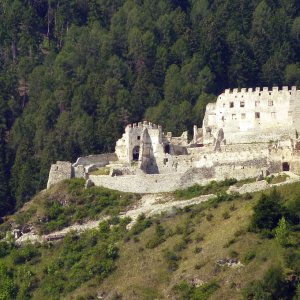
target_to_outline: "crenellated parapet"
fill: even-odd
[[[161,129],[161,126],[153,123],[152,122],[144,121],[143,122],[133,123],[134,124],[129,124],[126,126],[125,131],[130,131],[132,129],[141,129],[145,128],[150,129]]]
[[[257,93],[273,93],[292,92],[300,92],[300,90],[298,90],[296,86],[289,87],[287,86],[283,86],[282,88],[276,87],[268,88],[270,87],[263,87],[247,88],[243,88],[237,89],[239,88],[229,89],[225,89],[224,93],[225,95],[232,94],[238,94]]]

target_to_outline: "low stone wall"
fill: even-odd
[[[257,177],[262,170],[268,168],[268,163],[266,159],[258,160],[255,162],[249,161],[241,165],[227,164],[219,165],[217,164],[211,167],[191,168],[186,172],[180,172],[165,174],[161,174],[145,175],[147,174],[116,176],[104,176],[90,175],[89,178],[96,186],[101,186],[125,192],[144,193],[153,193],[170,192],[179,189],[186,188],[195,184],[200,184],[204,185],[213,180],[223,180],[226,178],[235,178],[239,180],[251,177]]]
[[[89,178],[96,186],[102,186],[108,188],[125,192],[142,193],[148,193],[169,192],[181,188],[181,181],[182,173],[177,173],[173,174],[166,174],[144,175],[138,175],[110,176],[104,176],[90,175]]]
[[[89,156],[83,157],[79,157],[75,163],[74,162],[73,167],[76,167],[80,165],[86,166],[89,165],[95,165],[98,167],[102,167],[108,164],[109,164],[110,161],[117,161],[117,155],[114,153],[106,153],[104,154],[91,155]]]

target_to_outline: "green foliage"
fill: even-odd
[[[256,253],[252,250],[250,250],[244,255],[243,260],[245,263],[249,263],[251,261],[256,257]]]
[[[58,189],[49,196],[42,200],[42,204],[44,215],[40,216],[48,221],[37,225],[41,231],[45,233],[64,228],[69,225],[76,222],[82,222],[88,219],[94,219],[104,214],[116,215],[134,200],[139,198],[139,195],[135,194],[118,192],[101,187],[92,187],[88,189],[84,189],[84,180],[80,179],[73,179],[65,181],[58,186]]]
[[[173,252],[169,250],[166,250],[163,255],[163,257],[166,263],[167,263],[168,269],[169,271],[173,272],[177,270],[179,265],[179,260],[180,262],[181,257],[177,255]]]
[[[0,241],[0,258],[3,257],[4,257],[9,254],[12,247],[8,242],[4,241]]]
[[[284,217],[283,217],[279,220],[278,225],[275,229],[275,238],[278,242],[279,244],[283,246],[287,246],[289,244],[290,240],[290,233],[288,227],[288,225]]]
[[[254,208],[254,213],[252,217],[251,224],[251,229],[258,231],[269,231],[275,228],[280,220],[283,216],[285,214],[285,210],[281,203],[282,198],[275,188],[269,195],[262,194],[258,202]]]
[[[17,290],[15,286],[12,277],[12,275],[4,264],[0,264],[0,279],[1,277],[0,284],[0,299],[3,300],[9,300],[14,298],[16,294]]]
[[[244,298],[245,299],[292,299],[295,292],[295,287],[292,282],[286,281],[285,275],[280,267],[272,266],[266,273],[262,281],[253,281],[243,290]]]
[[[152,225],[152,221],[150,219],[146,218],[144,214],[140,214],[136,222],[133,226],[131,230],[131,234],[136,235],[137,235],[143,232],[144,230]]]
[[[175,286],[174,289],[179,298],[180,299],[185,300],[183,299],[198,300],[204,300],[209,299],[209,298],[219,287],[219,285],[214,281],[203,284],[199,287],[196,287],[191,285],[186,282],[183,282]]]
[[[196,184],[183,190],[177,190],[173,193],[176,198],[181,199],[189,199],[202,195],[210,194],[219,193],[220,202],[223,201],[227,201],[225,200],[221,200],[222,197],[228,197],[224,195],[226,190],[227,190],[229,186],[234,185],[238,181],[234,178],[228,178],[230,179],[226,179],[223,181],[212,181],[207,185],[204,186]]]
[[[152,249],[156,247],[165,241],[166,237],[165,236],[165,230],[160,224],[156,224],[155,229],[155,233],[154,237],[149,240],[146,245],[146,247]]]
[[[40,254],[39,250],[33,245],[31,244],[29,244],[19,249],[15,249],[11,251],[11,255],[13,263],[16,264],[23,264],[26,262],[32,261],[34,258],[39,256]]]

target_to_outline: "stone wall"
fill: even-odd
[[[53,185],[63,180],[72,178],[72,164],[69,162],[62,161],[58,161],[56,164],[52,164],[50,169],[49,176],[48,180],[47,187],[48,188]]]
[[[216,102],[207,105],[205,117],[203,122],[204,138],[204,143],[208,144],[213,142],[220,128],[224,131],[226,143],[265,142],[272,140],[280,139],[281,134],[287,135],[291,132],[295,131],[295,129],[300,130],[300,91],[293,87],[289,90],[287,86],[280,90],[276,87],[270,89],[266,88],[225,90],[225,92],[218,97]]]
[[[77,167],[80,165],[84,166],[91,165],[95,165],[98,167],[102,167],[108,164],[109,164],[110,161],[117,161],[117,155],[114,153],[106,153],[104,154],[91,155],[84,157],[79,157],[73,165],[73,167]]]

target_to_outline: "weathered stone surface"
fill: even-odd
[[[47,188],[51,187],[50,186],[59,182],[66,179],[70,179],[72,176],[72,164],[69,162],[58,161],[56,164],[51,165],[48,182],[47,184]]]

